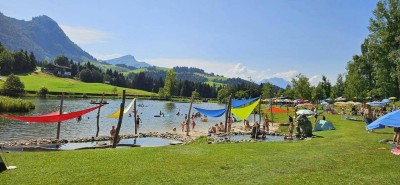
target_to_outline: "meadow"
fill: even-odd
[[[301,183],[312,184],[398,184],[398,167],[400,163],[399,156],[393,155],[390,151],[391,144],[377,142],[383,139],[391,139],[393,135],[393,129],[389,128],[368,133],[365,129],[365,123],[361,121],[353,121],[343,120],[340,115],[325,114],[327,120],[332,122],[337,130],[314,132],[317,137],[302,141],[207,144],[207,137],[202,137],[190,145],[144,148],[104,149],[46,152],[18,152],[5,154],[9,165],[15,165],[19,169],[0,173],[1,184],[297,184]],[[275,114],[276,119],[286,123],[287,115],[283,114]]]
[[[18,75],[25,86],[25,91],[39,91],[40,87],[45,87],[51,92],[64,92],[75,93],[98,94],[102,95],[103,91],[106,94],[114,94],[113,90],[116,88],[116,93],[120,95],[123,89],[126,89],[126,95],[149,96],[158,96],[157,94],[145,91],[134,89],[124,88],[113,86],[108,84],[96,83],[87,83],[77,80],[69,78],[60,78],[41,72],[36,72],[31,74],[23,75]],[[0,85],[5,82],[1,81]]]

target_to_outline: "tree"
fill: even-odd
[[[294,78],[292,80],[293,88],[295,96],[298,98],[310,100],[311,98],[311,90],[309,80],[307,77],[301,74],[299,74]]]
[[[336,97],[344,96],[345,86],[345,84],[343,80],[343,76],[342,74],[338,74],[337,80],[335,85],[333,89],[333,93],[332,94],[333,98],[338,98]],[[347,97],[350,98],[352,97]]]
[[[4,95],[14,97],[20,97],[24,96],[25,93],[24,88],[25,87],[23,83],[21,82],[19,77],[12,74],[10,75],[9,75],[7,79],[4,83],[3,88]]]
[[[45,87],[41,87],[39,91],[37,93],[39,97],[46,97],[48,93],[48,89]]]
[[[267,82],[263,84],[262,89],[262,97],[265,98],[273,98],[274,96],[274,89],[273,85],[269,82]]]
[[[176,94],[176,84],[177,86],[176,71],[175,73],[174,69],[169,69],[166,75],[166,76],[164,88],[164,94],[166,98],[168,98]]]
[[[14,58],[12,54],[12,53],[5,49],[4,50],[0,52],[0,74],[3,75],[9,75],[13,69],[12,63],[13,64],[14,62]]]
[[[62,66],[70,67],[70,63],[68,58],[62,55],[60,55],[56,57],[54,61],[54,65],[55,64]]]

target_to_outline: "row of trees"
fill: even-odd
[[[28,52],[23,50],[13,52],[6,49],[0,42],[0,75],[8,75],[12,73],[17,74],[33,72],[36,68],[36,64],[37,62],[35,57],[33,53],[31,51],[28,55]]]

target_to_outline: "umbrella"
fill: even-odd
[[[334,100],[336,101],[340,101],[338,102],[345,101],[346,101],[346,98],[342,97],[339,97]]]
[[[354,105],[356,106],[361,105],[363,104],[359,102],[355,102]]]
[[[296,113],[296,114],[301,115],[312,115],[315,113],[313,111],[305,109],[301,109],[303,110],[298,110]]]
[[[386,103],[390,103],[392,101],[388,99],[384,99],[380,102]]]
[[[399,110],[392,112],[385,115],[379,118],[368,125],[365,127],[369,130],[376,129],[380,129],[386,127],[384,126],[395,127],[400,127],[400,110]]]
[[[328,98],[324,100],[328,101],[331,101],[333,99],[330,98]]]
[[[382,106],[386,103],[380,102],[375,101],[373,102],[366,103],[369,104],[371,106]]]
[[[327,102],[322,102],[319,104],[326,105],[330,103]]]
[[[394,100],[398,98],[395,97],[390,97],[389,100]]]

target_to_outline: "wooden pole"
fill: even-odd
[[[122,102],[120,106],[120,111],[118,123],[114,137],[114,139],[113,143],[112,148],[116,148],[117,143],[119,138],[119,134],[122,123],[123,114],[124,110],[125,102],[125,90],[123,90],[122,101]]]
[[[137,111],[136,102],[136,98],[135,96],[134,105],[134,121],[135,135],[137,134],[137,128],[138,130],[137,125],[138,127],[137,122]],[[136,139],[135,140],[136,142]]]
[[[259,115],[259,122],[261,125],[261,118],[262,120],[261,111],[261,101],[260,101],[258,105],[259,107],[259,111],[258,109]],[[261,99],[261,97],[259,98]]]
[[[270,106],[271,120],[272,125],[273,123],[273,111],[272,110],[273,106],[272,101],[272,97],[270,100]]]
[[[228,119],[230,115],[230,111],[232,96],[232,95],[231,93],[228,99],[227,106],[225,114],[226,119],[225,117],[225,134],[227,131],[227,125]]]
[[[100,102],[100,106],[97,113],[97,118],[96,116],[97,120],[97,126],[96,137],[98,137],[100,127],[99,129],[99,122],[100,112],[104,97],[104,93],[103,91],[102,97]]]
[[[189,112],[188,113],[188,117],[186,121],[187,131],[186,136],[189,136],[190,125],[190,121],[191,115],[190,117],[192,106],[192,105],[194,97],[192,96],[190,104]]]
[[[63,106],[64,92],[62,92],[61,100],[60,109],[60,113],[59,111],[60,115],[62,115],[63,111],[63,109],[62,111]],[[61,122],[58,122],[57,127],[57,134],[56,139],[59,139],[60,137],[60,128]]]

